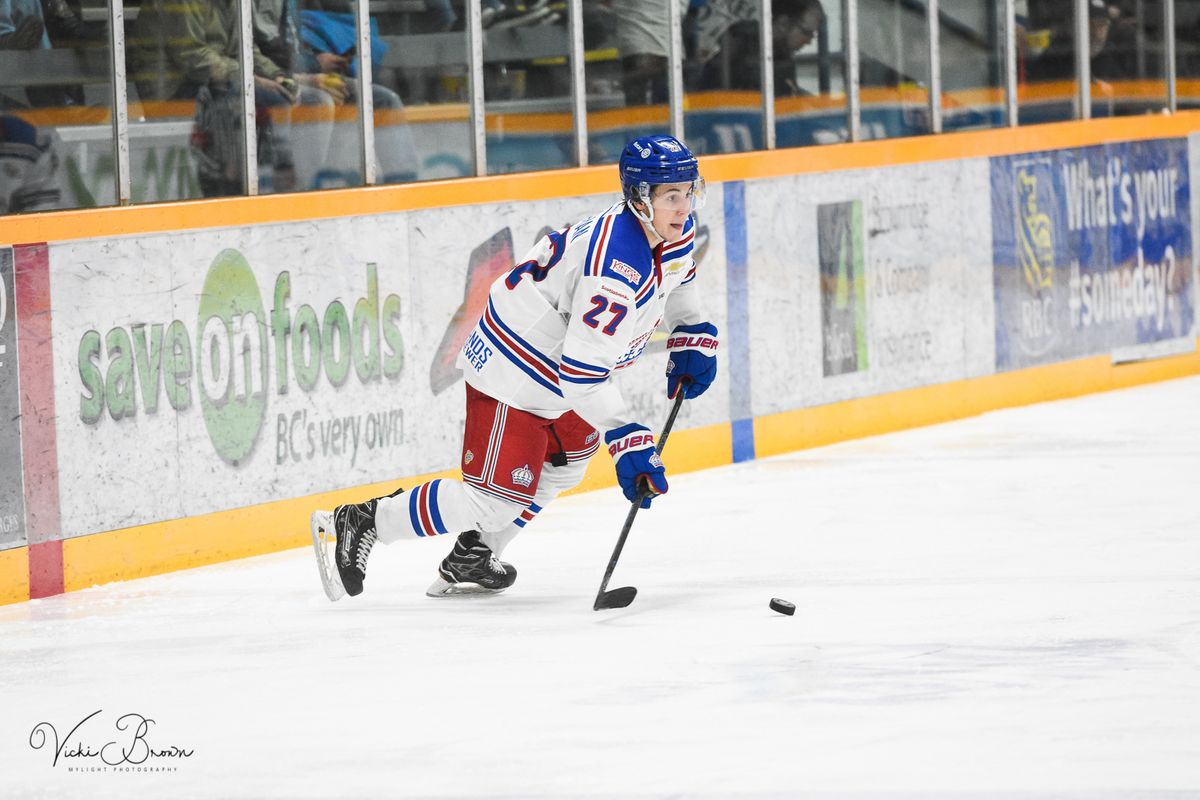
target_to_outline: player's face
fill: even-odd
[[[689,182],[662,185],[653,186],[650,201],[654,211],[652,224],[657,234],[668,242],[675,242],[682,238],[685,223],[693,206],[693,184]]]

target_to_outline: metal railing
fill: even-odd
[[[126,90],[126,48],[123,0],[108,0],[114,191],[118,204],[130,203],[129,117]],[[471,173],[480,176],[488,174],[484,87],[485,33],[482,26],[480,0],[466,0],[465,49]],[[567,0],[566,63],[569,71],[572,156],[575,166],[589,164],[582,0]],[[258,193],[257,146],[255,124],[255,84],[252,63],[252,0],[236,0],[240,35],[240,87],[242,102],[243,191],[251,195]],[[354,0],[355,34],[361,68],[357,118],[364,184],[378,183],[372,100],[372,38],[369,27],[369,0]],[[853,142],[864,138],[861,86],[860,0],[840,0],[845,94],[845,136]],[[944,24],[955,26],[959,22],[943,17],[938,0],[902,0],[908,13],[924,13],[928,38],[928,129],[935,134],[943,129],[942,37]],[[997,56],[1001,69],[1003,121],[1008,127],[1018,125],[1018,31],[1014,0],[1000,0],[994,21],[1002,38]],[[758,0],[762,145],[766,149],[776,148],[775,62],[771,0]],[[669,131],[678,136],[684,135],[684,60],[680,5],[671,1],[669,14],[668,95]],[[1092,112],[1091,59],[1087,47],[1089,28],[1087,0],[1074,0],[1074,117],[1087,120]],[[1175,0],[1162,0],[1164,107],[1173,112],[1177,107]],[[422,58],[419,45],[402,58]],[[828,42],[822,42],[822,52],[828,57]],[[1146,53],[1138,52],[1144,67]],[[823,90],[829,75],[822,74]],[[498,58],[489,52],[488,61]]]

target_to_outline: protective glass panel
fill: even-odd
[[[1094,12],[1088,21],[1094,54],[1091,61],[1092,79],[1093,116],[1133,115],[1159,111],[1166,107],[1164,4],[1162,0],[1135,0],[1131,2],[1105,2],[1092,5]]]
[[[763,148],[761,65],[762,61],[760,0],[711,0],[690,10],[683,19],[684,46],[684,110],[685,140],[695,154],[727,153]]]
[[[1177,82],[1177,101],[1179,108],[1200,109],[1200,0],[1190,0],[1183,2],[1175,1],[1175,35]]]
[[[568,12],[564,2],[552,3],[548,0],[531,0],[522,4],[499,7],[496,13],[485,15],[484,79],[488,172],[494,174],[567,167],[575,164],[570,76]]]
[[[939,5],[939,44],[941,65],[943,130],[966,130],[1006,126],[1003,20],[1004,4],[993,0],[942,0]]]
[[[243,120],[238,62],[240,43],[237,9],[234,0],[142,0],[139,6],[125,9],[132,202],[148,202],[243,194],[244,151],[242,129]]]
[[[255,50],[253,57],[258,155],[259,193],[267,193],[362,185],[362,145],[359,130],[358,98],[361,92],[354,3],[350,0],[325,0],[300,7],[295,0],[252,0],[252,21]]]
[[[107,5],[77,0],[5,0],[0,3],[0,214],[114,204],[116,197],[113,137],[111,116],[112,86]]]
[[[584,3],[585,77],[587,102],[589,162],[593,164],[616,163],[626,142],[638,136],[670,133],[668,97],[669,0],[614,0],[610,3]],[[681,9],[687,0],[680,0]]]
[[[254,0],[255,69],[258,139],[269,151],[259,157],[260,191],[284,191],[363,186],[363,145],[360,130],[360,99],[363,95],[354,0],[305,0],[297,10],[295,0]],[[407,16],[429,17],[425,3],[371,3],[369,16],[376,179],[380,183],[408,182],[417,179],[417,156],[403,101],[394,87],[404,60],[396,57],[406,50],[403,34],[384,34],[384,30],[409,30]],[[465,54],[465,37],[461,33],[448,35],[461,43]]]
[[[1019,123],[1023,125],[1073,119],[1078,117],[1076,52],[1075,41],[1075,0],[1027,0],[1016,3],[1017,21],[1017,39]]]
[[[774,98],[776,121],[776,143],[779,148],[848,141],[845,42],[843,20],[843,3],[835,1],[823,4],[817,0],[791,0],[772,3],[772,33],[774,60]]]
[[[877,139],[926,133],[930,132],[928,85],[929,70],[928,23],[925,4],[903,0],[860,0],[858,26],[860,55],[861,116],[863,139]]]
[[[328,95],[308,101],[310,133],[297,135],[297,146],[316,147],[318,170],[297,167],[297,174],[304,187],[317,189],[361,185],[365,182],[359,112],[362,87],[353,0],[301,0],[300,69],[299,82]],[[369,4],[375,173],[378,184],[416,181],[419,172],[415,141],[401,92],[409,92],[405,82],[406,56],[411,56],[415,75],[428,68],[430,48],[426,39],[407,43],[407,37],[441,36],[442,16],[422,0],[383,0]],[[465,60],[465,35],[460,31],[441,41],[457,59]],[[332,117],[331,133],[323,133],[324,117]]]
[[[475,175],[471,146],[468,52],[464,5],[446,0],[371,0],[372,17],[386,52],[376,52],[373,60],[377,169],[381,182],[391,183]]]

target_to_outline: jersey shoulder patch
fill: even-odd
[[[615,256],[610,258],[609,262],[602,272],[603,277],[615,278],[622,281],[635,289],[643,283],[646,276],[633,266]]]
[[[600,254],[600,275],[624,284],[636,291],[652,279],[654,272],[651,253],[640,224],[631,213],[623,212],[614,218],[605,248]]]

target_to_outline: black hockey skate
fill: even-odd
[[[327,595],[332,602],[346,595],[355,596],[362,593],[367,560],[376,541],[375,514],[379,499],[372,499],[362,503],[337,506],[333,512],[315,511],[311,519],[312,536],[322,580]]]
[[[472,530],[460,534],[451,553],[444,559],[438,570],[438,578],[427,590],[426,595],[433,597],[470,594],[495,594],[509,587],[515,582],[517,574],[514,567],[497,559],[489,548],[482,543],[479,532]]]

